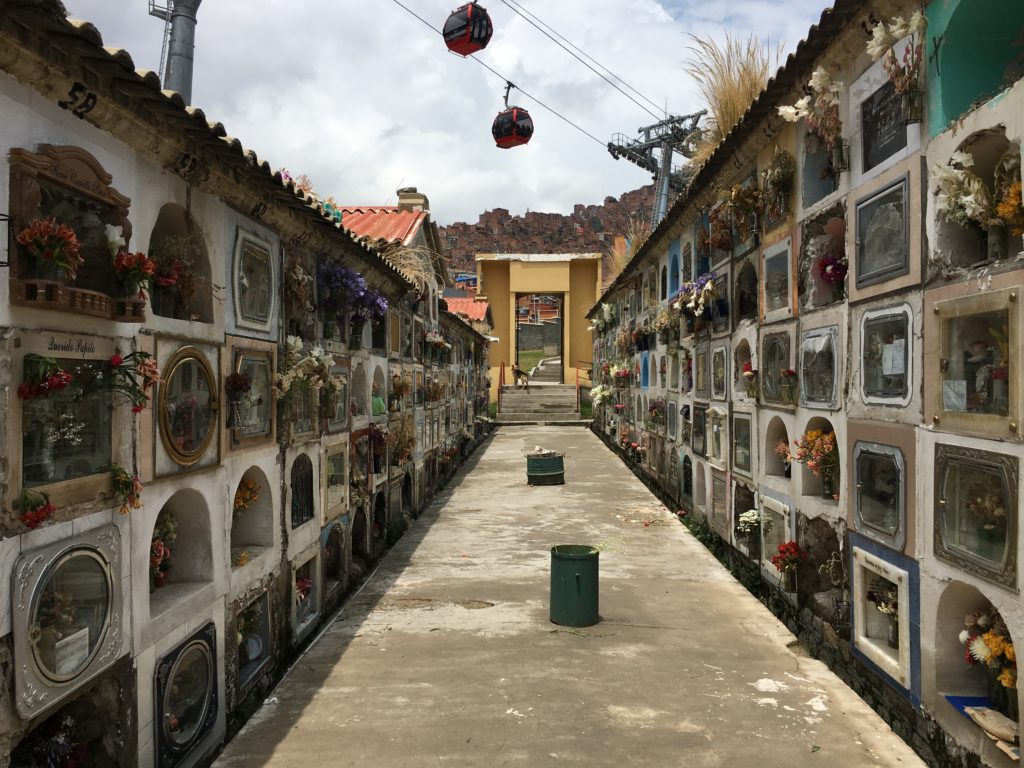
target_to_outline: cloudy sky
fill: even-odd
[[[614,160],[603,145],[615,132],[631,136],[656,119],[613,89],[512,11],[517,2],[658,104],[679,115],[701,108],[683,68],[690,34],[723,37],[727,31],[744,37],[754,31],[774,46],[781,41],[789,53],[821,14],[825,0],[770,0],[490,0],[485,3],[496,29],[489,47],[475,56],[600,140],[589,138],[522,95],[510,97],[532,113],[537,130],[529,145],[511,150],[495,149],[489,125],[502,106],[504,82],[474,62],[448,53],[440,36],[390,0],[205,0],[198,15],[193,103],[274,167],[286,166],[294,175],[309,174],[318,192],[347,204],[393,204],[397,187],[416,186],[428,195],[437,222],[472,221],[484,210],[504,206],[516,214],[532,210],[568,213],[575,202],[595,203],[650,182],[650,176],[624,160]],[[163,23],[148,15],[147,0],[64,0],[70,16],[94,22],[107,45],[127,49],[139,68],[158,69]],[[458,0],[401,0],[439,30]]]

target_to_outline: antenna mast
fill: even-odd
[[[678,152],[686,158],[692,157],[702,130],[697,127],[700,118],[706,114],[706,109],[691,114],[680,116],[670,116],[655,124],[638,129],[641,139],[632,140],[621,134],[615,134],[606,147],[615,159],[624,158],[654,175],[656,195],[651,227],[652,231],[666,215],[670,190],[683,191],[692,172],[688,166],[672,166],[673,153]]]
[[[166,63],[171,27],[171,4],[174,0],[164,0],[161,4],[160,0],[148,0],[149,11],[149,15],[164,20],[165,24],[162,40],[161,54],[158,73],[162,85],[164,83],[166,75]]]

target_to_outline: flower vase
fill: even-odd
[[[895,616],[888,616],[887,644],[890,648],[897,649],[899,648],[899,622]]]
[[[795,593],[797,590],[797,574],[795,570],[781,572],[780,585],[785,592],[790,593]]]
[[[986,667],[985,671],[987,676],[987,693],[990,707],[1004,714],[1008,708],[1008,699],[1007,692],[1011,690],[1004,687],[998,678],[1002,668],[996,667]],[[1015,699],[1016,697],[1016,690],[1012,690]]]
[[[793,389],[793,385],[790,383],[781,383],[781,399],[784,404],[793,405],[795,402]]]
[[[821,479],[822,481],[822,498],[828,500],[833,500],[835,495],[835,483],[833,478],[829,475],[823,474]]]
[[[239,429],[243,425],[245,418],[244,409],[244,405],[243,401],[233,400],[229,402],[229,408],[228,425],[229,429]]]
[[[906,125],[921,123],[923,118],[923,91],[915,88],[904,93],[900,94],[900,104],[901,124]]]
[[[786,479],[790,479],[792,474],[792,467],[791,462],[784,462],[784,476]]]
[[[832,156],[831,163],[832,171],[836,174],[849,170],[849,144],[844,141],[837,141],[832,148]]]
[[[986,233],[987,257],[988,261],[1000,261],[1006,259],[1008,254],[1008,238],[1006,225],[1001,223],[990,224]]]

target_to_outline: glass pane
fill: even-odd
[[[711,456],[718,459],[724,458],[723,448],[724,436],[724,417],[715,413],[710,416],[710,430]]]
[[[301,384],[297,386],[293,385],[287,396],[287,417],[290,430],[293,435],[303,434],[312,432],[314,427],[314,414],[313,403],[314,393],[312,388],[306,384]]]
[[[943,397],[943,410],[950,411],[983,414],[1007,415],[1009,406],[1008,394],[1014,384],[1010,380],[1008,333],[1009,311],[1004,309],[947,319],[944,324]]]
[[[782,374],[788,367],[788,352],[782,338],[771,338],[766,342],[765,351],[764,386],[765,392],[769,397],[777,398],[781,397]]]
[[[835,359],[833,342],[830,334],[806,337],[802,343],[802,380],[801,384],[804,397],[807,401],[824,402],[832,402],[835,379]]]
[[[1006,554],[1008,519],[1010,508],[1003,473],[995,469],[965,462],[951,461],[946,472],[942,493],[945,503],[945,512],[943,516],[943,532],[947,545],[996,564],[1001,564]]]
[[[908,340],[908,325],[907,316],[902,313],[865,321],[862,345],[864,389],[866,395],[881,397],[902,397],[908,393],[907,365],[909,351]]]
[[[331,431],[337,431],[342,429],[347,425],[349,409],[348,398],[348,386],[346,372],[344,368],[336,367],[332,369],[332,375],[335,385],[339,388],[336,405],[334,412],[328,419],[328,429]]]
[[[895,535],[900,527],[900,505],[902,497],[902,479],[900,469],[895,457],[890,454],[867,451],[861,451],[857,457],[856,470],[858,509],[861,521],[866,525],[879,530],[889,535]]]
[[[270,253],[264,248],[250,241],[246,241],[242,248],[238,270],[238,297],[240,312],[245,319],[263,324],[268,321],[270,314],[273,276]]]
[[[713,354],[712,359],[712,395],[718,398],[724,398],[726,389],[726,351],[723,349],[716,349]]]
[[[736,418],[733,425],[734,431],[734,464],[737,469],[745,470],[749,472],[751,469],[751,423],[749,419],[743,418]]]
[[[905,269],[907,262],[907,251],[905,213],[905,184],[901,183],[883,194],[858,206],[857,213],[858,258],[857,277],[859,284],[883,276],[898,273]]]
[[[698,396],[707,397],[708,391],[708,355],[706,351],[698,350],[696,354],[695,375],[695,389]]]
[[[315,560],[311,560],[296,570],[295,575],[296,627],[300,627],[316,614],[316,582],[314,578],[313,567]]]
[[[251,389],[244,399],[242,411],[241,430],[242,436],[256,436],[268,434],[270,429],[271,409],[271,370],[270,361],[264,357],[243,357],[239,368],[240,372],[248,375],[251,382]]]
[[[36,658],[44,674],[52,678],[67,679],[80,673],[86,666],[102,637],[110,609],[110,598],[107,571],[98,558],[86,551],[76,551],[62,558],[51,570],[34,605],[31,634]]]
[[[239,667],[239,682],[243,684],[261,666],[263,661],[269,656],[271,648],[267,604],[267,598],[265,594],[239,614],[237,621],[237,632]]]
[[[88,476],[109,470],[111,459],[111,396],[109,391],[94,389],[96,378],[105,362],[60,359],[56,362],[73,378],[68,386],[47,396],[22,401],[22,443],[23,459],[22,474],[23,486],[27,488]]]
[[[778,553],[778,547],[788,540],[788,526],[786,516],[772,509],[762,508],[762,557],[765,562],[770,563],[770,558]]]
[[[344,453],[339,453],[327,457],[327,500],[328,508],[332,509],[344,503],[347,484],[346,473],[346,463]]]
[[[176,365],[165,385],[165,406],[169,436],[177,450],[183,454],[193,454],[201,450],[207,435],[213,426],[213,411],[211,405],[211,388],[204,367],[195,358],[186,358]]]
[[[787,250],[768,257],[765,261],[765,281],[766,311],[771,311],[788,308],[789,303],[789,255]]]
[[[202,724],[212,691],[213,680],[211,659],[208,646],[200,641],[188,646],[176,661],[170,675],[164,697],[162,719],[165,736],[175,746],[186,746],[193,738]]]
[[[808,208],[836,190],[837,186],[836,174],[832,172],[830,154],[823,142],[813,137],[806,137],[801,176],[803,204],[804,208]]]
[[[705,455],[706,431],[706,412],[702,409],[695,408],[694,413],[692,429],[693,446],[694,452],[700,455]]]

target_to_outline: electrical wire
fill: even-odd
[[[543,34],[639,107],[657,119],[661,119],[667,114],[658,104],[646,96],[570,41],[514,0],[501,0],[501,2]],[[653,112],[613,82],[601,72],[578,55],[566,45],[570,47],[605,71],[613,78],[618,81],[657,109],[661,110],[661,114]]]
[[[469,57],[506,83],[510,85],[532,101],[560,119],[597,143],[603,148],[607,148],[607,143],[598,138],[536,97],[530,94],[518,86],[513,84],[510,80],[480,59],[475,57]],[[443,32],[399,0],[391,0],[397,5],[405,10],[434,32],[443,38]]]

